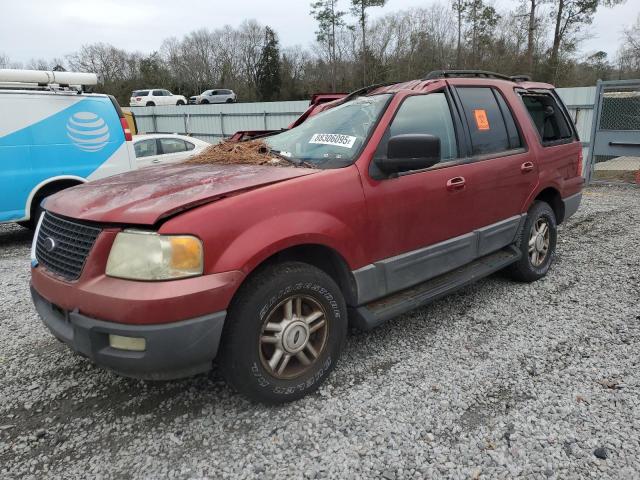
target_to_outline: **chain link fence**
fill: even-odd
[[[621,81],[599,82],[596,100],[596,116],[594,120],[593,139],[593,145],[591,157],[591,181],[640,183],[640,80],[634,81]]]

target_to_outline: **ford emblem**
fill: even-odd
[[[56,247],[56,243],[54,239],[50,237],[48,237],[44,240],[43,245],[44,249],[48,252],[52,252],[55,248]]]

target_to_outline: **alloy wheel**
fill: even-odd
[[[540,267],[546,260],[549,252],[550,240],[550,231],[547,219],[540,217],[532,226],[528,246],[529,247],[528,252],[531,264],[535,267]]]
[[[259,344],[260,356],[263,367],[275,378],[286,379],[297,377],[311,368],[322,353],[327,343],[328,323],[328,318],[321,304],[310,296],[302,295],[293,295],[286,298],[273,308],[266,317],[260,336]]]

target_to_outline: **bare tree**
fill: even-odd
[[[321,44],[325,45],[328,52],[329,60],[331,67],[331,88],[334,93],[336,90],[336,66],[337,62],[336,53],[336,32],[340,27],[344,26],[344,18],[345,12],[337,9],[337,0],[316,0],[311,5],[311,13],[318,23],[318,30],[315,32],[317,41]]]
[[[367,47],[366,36],[367,14],[367,10],[371,7],[380,7],[385,5],[387,0],[351,0],[352,7],[351,9],[353,14],[357,16],[360,27],[362,44],[362,49],[361,53],[362,63],[363,86],[367,84]]]

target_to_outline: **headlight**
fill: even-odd
[[[197,237],[181,235],[161,235],[153,232],[126,230],[117,235],[110,252],[105,273],[110,276],[134,280],[166,280],[203,275],[203,250],[201,241]]]

